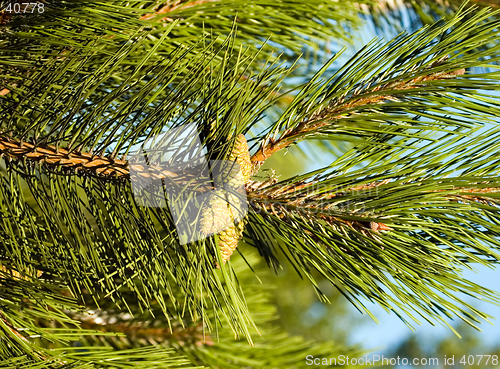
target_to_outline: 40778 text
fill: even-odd
[[[3,12],[11,14],[11,15],[16,14],[40,14],[45,12],[45,4],[42,2],[33,2],[11,1],[2,1],[1,3],[0,10]]]

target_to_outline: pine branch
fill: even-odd
[[[437,142],[413,149],[409,143],[411,139],[402,140],[401,147],[385,148],[378,144],[357,146],[326,168],[256,189],[250,195],[250,203],[255,211],[250,214],[249,240],[275,265],[272,249],[265,244],[273,238],[295,267],[308,278],[313,278],[309,269],[314,268],[339,288],[358,309],[367,310],[357,296],[362,295],[389,310],[403,312],[418,322],[408,309],[416,311],[426,320],[431,316],[444,322],[437,312],[427,306],[445,306],[447,310],[471,324],[486,316],[475,310],[469,312],[462,306],[464,301],[450,293],[457,288],[482,298],[487,294],[494,301],[499,301],[497,296],[474,285],[470,285],[455,273],[472,262],[486,264],[500,262],[498,234],[498,211],[500,204],[497,151],[500,127],[496,126],[479,134],[471,134],[469,138],[458,137],[451,133]],[[455,302],[437,297],[434,290],[442,292]],[[425,303],[421,303],[412,298],[413,293],[425,297]],[[427,274],[440,277],[438,282],[423,276]],[[385,287],[396,295],[395,300],[386,294]],[[367,285],[372,277],[377,281],[372,288]],[[401,284],[394,285],[388,277],[397,279]],[[418,279],[418,289],[412,286]],[[462,287],[451,287],[458,282]],[[408,287],[413,292],[405,292]]]
[[[109,12],[101,2],[94,8],[95,24],[81,7],[71,13],[75,23],[62,28],[57,10],[26,34],[12,26],[12,37],[0,51],[2,59],[14,65],[6,73],[10,93],[2,97],[0,151],[6,159],[15,159],[0,175],[0,194],[2,255],[17,272],[31,265],[36,270],[51,271],[70,286],[71,291],[86,303],[162,316],[168,321],[201,321],[210,332],[224,324],[232,334],[251,340],[250,330],[256,325],[231,260],[225,265],[223,260],[238,243],[239,233],[225,239],[221,234],[181,246],[170,209],[139,206],[128,181],[101,181],[104,176],[127,179],[134,165],[125,159],[135,145],[187,123],[195,124],[212,161],[231,158],[234,138],[263,126],[263,115],[277,103],[277,89],[292,69],[277,65],[273,58],[262,68],[262,54],[246,55],[238,47],[246,43],[235,37],[205,45],[199,37],[206,22],[220,32],[231,28],[239,8],[237,24],[265,22],[260,28],[247,27],[244,39],[255,47],[262,32],[282,25],[281,46],[304,46],[296,34],[335,14],[298,1],[281,1],[269,25],[262,16],[273,9],[267,2],[221,1],[171,9],[168,14],[180,18],[169,24],[153,23],[151,31],[129,35],[142,21],[136,18],[151,11],[135,1],[129,10],[124,2]],[[360,295],[402,315],[416,311],[425,319],[443,321],[453,314],[474,324],[487,316],[464,303],[458,292],[498,301],[493,293],[460,278],[460,269],[472,262],[497,263],[500,259],[498,233],[498,160],[492,155],[498,151],[499,126],[482,135],[478,128],[500,116],[499,98],[477,90],[498,90],[498,73],[473,74],[473,70],[500,59],[498,44],[482,52],[466,53],[498,36],[498,21],[488,21],[488,10],[473,14],[469,11],[410,35],[365,47],[325,83],[320,80],[332,63],[327,63],[299,92],[276,122],[254,140],[259,149],[254,156],[256,166],[274,152],[306,138],[357,139],[356,144],[327,168],[281,181],[271,178],[261,183],[246,180],[253,209],[243,235],[275,266],[273,249],[279,247],[295,268],[314,283],[313,268],[340,289],[358,307],[365,310]],[[78,362],[97,357],[112,361],[113,353],[75,353]],[[144,175],[179,179],[150,166],[136,168]],[[62,59],[55,45],[68,40],[72,49]],[[128,9],[123,26],[120,22],[120,6]],[[144,352],[122,352],[135,360]],[[306,21],[313,9],[318,18],[311,23]],[[2,303],[15,307],[17,301],[2,298]],[[23,48],[11,47],[23,36]],[[214,257],[220,264],[220,271],[213,267]],[[28,79],[21,73],[31,68]],[[315,37],[317,28],[306,35]],[[311,3],[327,6],[323,0]],[[17,284],[29,282],[18,277]],[[92,33],[102,24],[102,32]],[[41,60],[45,68],[35,68]]]
[[[63,169],[67,169],[71,168],[76,174],[79,170],[88,171],[96,175],[108,176],[117,178],[129,176],[129,170],[127,161],[73,151],[71,152],[65,149],[49,145],[37,146],[27,142],[16,141],[6,136],[0,136],[0,154],[4,155],[7,159],[22,160],[27,160],[37,162],[42,162],[53,167],[58,167]]]
[[[252,182],[247,185],[248,193],[251,201],[264,201],[269,203],[278,202],[287,205],[295,206],[299,208],[306,208],[312,212],[321,212],[329,210],[327,201],[333,199],[338,200],[350,193],[376,190],[380,187],[391,183],[392,178],[386,178],[386,179],[363,184],[343,189],[335,188],[328,190],[323,181],[318,179],[312,180],[306,183],[293,183],[289,185],[280,186],[275,182],[266,186],[264,182]],[[488,202],[499,203],[495,197],[488,196],[500,192],[500,187],[482,187],[490,182],[487,181],[482,184],[475,184],[472,186],[483,185],[479,188],[469,187],[455,187],[448,189],[431,190],[430,192],[450,192],[443,195],[453,201],[473,201],[483,203]],[[400,185],[400,187],[410,184],[412,182],[407,182]]]
[[[5,136],[0,136],[0,154],[9,160],[23,161],[24,160],[42,163],[49,168],[59,170],[63,174],[67,174],[70,169],[75,175],[84,172],[85,174],[105,179],[116,179],[120,180],[129,179],[131,170],[139,177],[144,178],[161,179],[165,178],[170,179],[179,185],[187,184],[200,175],[195,172],[191,173],[178,173],[170,171],[153,164],[150,165],[132,164],[125,160],[121,160],[106,156],[100,156],[74,150],[70,151],[66,149],[56,147],[52,145],[36,145],[26,142],[17,141]],[[199,182],[194,184],[199,188]]]
[[[260,335],[255,339],[253,348],[241,340],[235,340],[231,330],[222,328],[212,334],[201,331],[200,326],[195,324],[195,340],[184,339],[182,332],[178,331],[176,326],[173,327],[174,335],[169,334],[169,322],[162,318],[160,306],[154,301],[151,306],[152,314],[141,312],[132,319],[129,315],[127,320],[121,319],[122,314],[107,305],[95,314],[103,319],[100,331],[109,329],[108,320],[113,319],[126,336],[114,337],[107,335],[101,339],[89,337],[83,341],[84,346],[105,345],[121,348],[143,345],[153,345],[172,348],[181,354],[190,358],[192,363],[202,364],[214,368],[225,368],[238,369],[244,366],[267,369],[284,367],[289,368],[305,368],[304,359],[305,355],[330,355],[343,354],[356,355],[362,352],[359,347],[345,347],[336,343],[313,344],[298,337],[291,337],[284,333],[276,324],[276,310],[270,299],[275,288],[268,282],[260,284],[260,279],[268,276],[269,272],[258,265],[259,257],[254,250],[245,250],[245,259],[237,256],[230,260],[239,278],[250,309],[259,328]],[[191,332],[193,324],[186,324],[187,331]],[[252,271],[246,264],[252,265]],[[175,337],[178,332],[179,342]],[[206,340],[202,343],[204,333]],[[99,328],[97,323],[94,327]]]
[[[88,317],[81,321],[81,326],[83,329],[104,332],[123,333],[131,343],[135,342],[142,341],[158,344],[163,344],[167,343],[171,345],[192,345],[197,346],[206,345],[210,346],[214,344],[214,338],[204,330],[203,323],[199,323],[191,324],[186,326],[174,323],[173,326],[162,326],[158,327],[150,326],[148,321],[136,323],[138,322],[129,323],[123,322],[113,324],[105,320],[98,325],[94,320]]]
[[[286,148],[295,143],[306,138],[308,134],[315,134],[322,128],[330,125],[337,120],[341,119],[348,114],[352,114],[356,110],[366,105],[382,104],[388,101],[399,101],[399,94],[390,94],[396,90],[407,90],[418,88],[425,87],[425,82],[442,80],[454,78],[465,73],[465,69],[461,68],[450,72],[436,72],[417,77],[409,81],[399,81],[393,82],[362,92],[359,97],[355,95],[351,96],[347,102],[337,101],[324,109],[320,109],[296,126],[283,132],[280,137],[276,139],[270,138],[268,143],[258,149],[251,159],[257,165],[261,165],[272,155],[278,151]],[[434,67],[441,63],[435,63]]]
[[[431,132],[435,134],[451,131],[458,133],[490,121],[497,113],[490,113],[484,106],[499,108],[492,95],[487,103],[481,93],[477,94],[478,89],[492,90],[498,82],[494,73],[475,73],[477,67],[487,67],[499,59],[499,45],[494,45],[484,51],[473,52],[478,44],[487,44],[496,34],[497,21],[487,21],[489,13],[483,10],[473,15],[470,10],[456,14],[456,18],[417,31],[408,35],[402,34],[386,44],[374,42],[364,47],[326,81],[320,79],[326,71],[321,69],[296,95],[294,100],[265,132],[258,136],[253,161],[256,168],[274,152],[304,140],[322,139],[341,142],[348,140],[355,143],[375,135],[383,135],[387,137],[386,143],[397,144],[397,140],[410,135],[417,139],[432,140]],[[483,23],[481,31],[475,35],[473,29]],[[474,121],[468,118],[471,111],[477,112]],[[471,21],[460,27],[457,20]],[[337,54],[325,67],[339,57]],[[453,50],[468,50],[461,54]],[[385,60],[381,65],[377,60]]]

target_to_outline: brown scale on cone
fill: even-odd
[[[219,242],[219,246],[224,264],[228,260],[238,245],[238,241],[242,236],[244,228],[244,220],[236,213],[237,207],[231,206],[230,203],[238,204],[238,200],[235,194],[227,194],[227,192],[215,191],[212,195],[206,207],[202,211],[200,222],[201,232],[207,236],[218,232]],[[227,182],[230,191],[241,192],[242,187],[250,180],[252,169],[247,141],[244,135],[240,134],[236,139],[234,147],[228,159],[230,163],[238,164],[230,167],[229,172],[223,174],[230,177]]]

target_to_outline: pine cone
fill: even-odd
[[[228,170],[223,170],[222,176],[227,176],[228,180],[223,182],[226,188],[225,191],[217,190],[213,193],[207,205],[202,212],[200,222],[201,231],[206,237],[217,232],[219,235],[219,245],[224,263],[228,260],[238,245],[238,241],[242,236],[245,223],[242,219],[244,215],[239,213],[239,206],[245,193],[244,185],[248,182],[251,176],[252,170],[248,146],[245,136],[240,134],[237,138],[233,149],[228,160],[229,164],[236,163],[237,165],[228,165]]]
[[[234,219],[225,195],[225,191],[221,190],[216,190],[211,194],[207,205],[202,210],[200,221],[200,228],[203,235],[208,236],[222,231],[234,224]]]
[[[241,178],[239,185],[234,187],[238,187],[246,184],[250,179],[252,171],[252,165],[247,141],[244,135],[240,134],[237,138],[234,146],[229,158],[230,161],[235,161],[239,166]]]
[[[235,249],[237,248],[239,239],[238,231],[236,225],[234,225],[219,233],[219,245],[221,252],[223,261],[226,262],[230,257]]]
[[[252,171],[252,166],[247,142],[244,135],[240,134],[236,139],[233,149],[228,159],[224,164],[224,167],[221,174],[222,178],[219,182],[222,182],[224,185],[235,189],[245,185],[250,179]]]
[[[221,251],[222,257],[224,263],[229,259],[236,248],[237,248],[239,240],[242,237],[246,220],[242,220],[242,221],[235,224],[229,228],[223,231],[219,235],[219,246]]]

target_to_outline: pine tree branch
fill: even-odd
[[[302,207],[306,206],[321,212],[321,201],[329,200],[334,198],[338,198],[350,193],[375,189],[391,182],[391,178],[387,178],[382,180],[354,186],[343,189],[333,189],[330,191],[317,193],[317,190],[321,188],[322,184],[320,180],[314,180],[306,183],[299,181],[290,185],[277,185],[269,188],[269,185],[277,183],[269,182],[266,187],[266,182],[262,182],[250,181],[246,186],[249,196],[253,199],[258,199],[270,201],[280,201],[287,204]],[[488,194],[500,193],[500,187],[483,187],[479,188],[463,187],[454,187],[451,189],[443,189],[433,190],[429,192],[452,192],[454,193],[444,195],[448,198],[455,201],[473,201],[483,203],[499,203],[499,201],[493,197],[489,197]]]
[[[75,175],[81,172],[104,179],[130,179],[130,171],[132,170],[138,177],[156,179],[170,178],[180,185],[199,177],[199,174],[186,172],[178,173],[170,171],[153,164],[149,165],[131,164],[126,160],[121,160],[105,156],[93,154],[60,148],[50,145],[36,145],[26,142],[17,141],[6,136],[0,134],[0,154],[8,159],[17,160],[26,160],[34,162],[42,163],[52,168],[64,170],[72,170]]]
[[[368,190],[389,183],[389,181],[379,181],[368,184],[350,188],[341,192],[335,191],[312,196],[302,193],[295,197],[289,191],[285,193],[279,192],[276,197],[269,193],[265,195],[253,192],[248,193],[250,205],[253,211],[259,214],[273,215],[285,222],[293,221],[289,214],[298,214],[306,219],[316,219],[324,222],[330,227],[346,226],[376,240],[375,232],[394,230],[381,219],[375,220],[378,216],[364,214],[363,212],[341,210],[335,204],[328,201],[333,198],[338,199],[350,192]],[[457,187],[452,189],[433,190],[432,193],[453,192],[443,196],[449,201],[466,203],[473,202],[493,206],[500,206],[500,199],[487,195],[500,193],[500,187],[476,188]],[[325,243],[315,235],[310,232],[308,234],[320,243]],[[300,186],[301,190],[309,186]],[[287,194],[286,198],[279,196]],[[369,219],[363,221],[365,217]]]
[[[194,323],[188,326],[182,326],[175,322],[169,324],[174,326],[165,326],[157,327],[149,326],[147,321],[138,323],[137,322],[129,323],[122,322],[116,323],[105,322],[100,324],[96,323],[92,318],[82,319],[80,326],[83,329],[107,332],[117,332],[125,334],[130,341],[133,342],[139,339],[145,339],[149,342],[153,341],[158,344],[167,342],[170,346],[175,343],[182,345],[189,344],[194,344],[195,346],[206,345],[214,345],[213,339],[203,328],[203,322]]]
[[[16,160],[26,160],[45,164],[50,167],[65,170],[71,170],[76,174],[84,172],[97,177],[107,179],[130,179],[130,169],[143,178],[161,179],[168,178],[179,184],[185,184],[197,178],[200,174],[185,172],[181,173],[169,171],[155,165],[146,165],[130,164],[129,161],[116,159],[105,156],[94,155],[89,153],[68,150],[49,145],[36,146],[30,143],[17,141],[5,136],[0,135],[0,154],[9,159]],[[313,181],[306,183],[295,183],[291,185],[268,188],[268,185],[277,183],[275,181],[263,182],[249,181],[246,187],[250,197],[254,199],[260,198],[270,201],[286,201],[287,206],[305,206],[312,211],[319,202],[341,196],[345,193],[370,189],[389,183],[390,179],[349,187],[341,192],[335,191],[312,196],[306,192],[318,185],[319,181]],[[451,194],[446,196],[451,200],[459,201],[496,202],[496,200],[488,197],[487,194],[500,192],[500,188],[495,187],[487,188],[461,188],[453,188],[453,192],[458,192],[462,194]],[[450,190],[436,190],[432,192],[441,192]],[[198,183],[198,189],[207,190],[206,188],[200,188]]]
[[[79,170],[88,171],[96,175],[107,176],[113,176],[117,178],[129,176],[129,170],[127,161],[98,156],[87,153],[67,150],[49,145],[37,146],[27,142],[16,141],[5,136],[0,136],[0,154],[10,159],[20,160],[25,159],[36,162],[42,162],[46,164],[66,169],[72,168],[76,174]]]
[[[482,89],[498,90],[498,76],[477,74],[446,83],[437,82],[463,74],[463,69],[486,65],[490,59],[498,59],[498,47],[465,59],[460,51],[488,41],[498,25],[476,26],[484,18],[459,16],[454,21],[458,32],[447,32],[454,24],[438,24],[415,36],[395,40],[382,49],[364,52],[324,86],[316,79],[307,84],[307,88],[273,130],[262,146],[284,139],[288,145],[314,135],[333,135],[342,130],[362,139],[362,143],[331,166],[322,178],[329,190],[342,187],[354,191],[381,187],[380,196],[349,196],[331,191],[306,194],[309,184],[302,179],[278,192],[279,184],[272,178],[262,184],[248,183],[260,193],[276,194],[261,202],[270,216],[262,223],[255,213],[247,228],[264,230],[269,237],[254,233],[250,241],[266,243],[265,255],[280,242],[285,252],[299,260],[294,266],[302,273],[315,268],[354,298],[363,294],[388,309],[396,308],[408,312],[412,305],[423,310],[424,318],[469,314],[439,297],[433,298],[433,288],[445,294],[462,290],[476,296],[488,296],[453,273],[468,261],[497,262],[497,209],[481,204],[465,204],[461,201],[480,202],[494,193],[468,192],[466,186],[487,181],[499,167],[495,159],[483,164],[495,144],[488,147],[486,139],[469,153],[462,165],[473,174],[467,179],[450,181],[447,187],[439,181],[462,164],[452,159],[473,145],[464,146],[457,151],[440,149],[457,142],[439,140],[441,132],[457,138],[476,133],[463,129],[478,126],[500,112],[494,96],[476,92]],[[189,247],[178,244],[169,209],[138,206],[129,186],[117,186],[113,183],[55,176],[49,169],[42,181],[37,175],[19,178],[13,165],[0,178],[4,242],[10,259],[27,259],[69,280],[74,291],[87,290],[87,295],[123,305],[146,310],[151,300],[159,301],[164,314],[171,320],[188,316],[208,322],[226,321],[235,333],[249,335],[250,318],[230,263],[214,273],[212,266],[217,237],[204,239]],[[98,52],[89,64],[68,65],[67,74],[79,77],[72,81],[65,73],[47,71],[47,79],[29,76],[33,82],[44,81],[33,95],[29,88],[16,88],[6,99],[11,105],[1,131],[13,133],[17,140],[0,135],[1,152],[6,158],[79,172],[125,179],[130,176],[131,162],[113,158],[128,151],[133,145],[176,125],[195,123],[201,131],[216,127],[220,157],[224,156],[230,132],[247,132],[254,122],[258,124],[274,88],[257,95],[254,88],[239,89],[241,66],[225,69],[218,75],[201,73],[209,64],[200,63],[200,68],[185,68],[181,54],[171,70],[152,63],[166,55],[169,40],[191,42],[201,26],[171,27],[177,32],[150,43],[158,35],[156,28],[132,53],[124,49],[117,58],[107,59],[105,68]],[[224,1],[224,7],[203,7],[206,16],[198,19],[199,24],[210,21],[211,15],[220,11],[233,20],[233,1]],[[324,214],[329,199],[356,206],[357,213],[346,208],[337,216]],[[440,59],[452,49],[452,61],[430,72],[423,66]],[[440,146],[423,153],[414,148],[431,136]],[[171,174],[143,166],[136,170],[161,179]],[[385,144],[400,133],[419,142],[399,140],[389,152]],[[197,83],[177,85],[184,75],[198,75]],[[400,181],[384,187],[373,179],[389,177]],[[270,73],[263,71],[262,86],[274,83]],[[158,86],[175,86],[171,95],[157,90]],[[330,120],[343,120],[341,129],[328,127]],[[402,149],[408,152],[408,160],[395,163]],[[97,65],[108,78],[99,79],[93,74]],[[338,247],[357,257],[354,261],[345,259]],[[273,27],[289,21],[277,14]],[[23,137],[43,137],[39,142],[24,142]],[[253,45],[261,28],[248,36]],[[248,23],[260,17],[249,12]],[[151,50],[151,58],[144,57],[144,50]],[[361,213],[365,204],[373,212]],[[403,285],[385,278],[387,273]],[[23,196],[28,188],[34,198]],[[231,59],[223,54],[223,66]],[[199,9],[189,9],[186,14],[195,14]],[[46,49],[31,60],[34,64]],[[104,155],[110,149],[115,150],[110,157]],[[113,46],[106,52],[117,54]],[[201,138],[211,140],[211,132]],[[206,311],[213,307],[215,317]],[[299,27],[290,27],[293,35]],[[186,93],[192,89],[196,96]]]
[[[299,141],[305,139],[307,135],[312,134],[324,127],[332,124],[332,121],[342,119],[346,114],[351,113],[362,106],[370,104],[381,104],[387,101],[399,101],[398,96],[389,92],[396,90],[408,90],[420,87],[425,86],[425,82],[454,78],[465,73],[465,69],[460,69],[449,72],[439,72],[430,74],[426,76],[420,76],[409,81],[399,81],[387,84],[383,86],[379,86],[369,91],[364,91],[359,97],[353,96],[345,104],[342,100],[324,109],[320,109],[298,125],[286,131],[277,139],[269,138],[269,142],[262,144],[256,153],[252,156],[251,160],[258,166],[262,165],[269,157],[278,151],[282,150]]]

